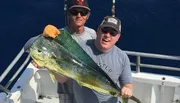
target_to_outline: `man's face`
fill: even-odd
[[[85,23],[88,18],[89,14],[89,10],[82,8],[71,8],[73,9],[69,10],[70,17],[71,19],[71,23],[76,26],[81,27],[79,26],[84,26]]]
[[[109,27],[105,27],[103,28],[99,28],[97,34],[96,45],[99,47],[97,48],[103,52],[108,52],[118,40],[120,36],[120,32],[119,34],[115,29]]]

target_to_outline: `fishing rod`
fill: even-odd
[[[65,24],[67,27],[68,22],[67,17],[67,0],[64,0],[64,8],[65,20]]]
[[[112,0],[112,17],[115,17],[115,0]]]
[[[112,13],[112,17],[115,17],[115,0],[112,0],[112,10],[111,8]],[[137,97],[133,96],[132,97],[128,98],[136,102],[137,103],[141,103],[141,102]]]

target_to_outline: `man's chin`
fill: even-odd
[[[79,22],[74,23],[77,25],[75,26],[80,26],[78,27],[83,26],[83,24]]]
[[[109,47],[107,45],[103,44],[101,44],[101,49],[105,50]]]

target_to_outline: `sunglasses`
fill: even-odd
[[[103,27],[102,29],[101,27],[101,31],[105,34],[110,33],[110,35],[115,36],[119,33],[114,29],[109,27]]]
[[[86,16],[87,15],[89,11],[87,10],[79,10],[73,9],[75,10],[71,10],[69,11],[71,15],[75,16],[79,15],[77,14],[80,13],[82,17],[83,16]]]

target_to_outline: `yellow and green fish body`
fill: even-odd
[[[41,36],[36,40],[30,48],[30,54],[33,60],[40,66],[47,67],[50,71],[55,72],[58,74],[62,74],[77,81],[80,85],[93,89],[99,92],[101,92],[115,96],[118,96],[119,92],[116,86],[112,81],[86,53],[76,42],[73,38],[68,38],[71,37],[70,34],[69,37],[62,39],[64,40],[63,44],[61,43],[59,38],[54,39],[48,38]],[[61,36],[64,34],[60,34]],[[71,45],[66,45],[69,44]]]

